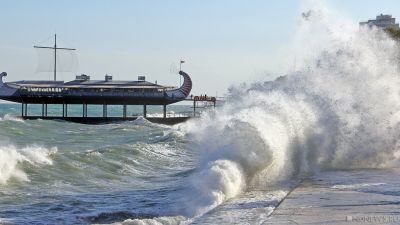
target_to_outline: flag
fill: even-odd
[[[186,60],[181,59],[180,62],[181,64],[186,62],[184,61]]]

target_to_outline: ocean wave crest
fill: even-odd
[[[235,196],[250,188],[264,188],[293,177],[304,176],[323,170],[336,169],[371,168],[384,168],[399,164],[400,119],[399,115],[400,107],[399,44],[378,29],[360,28],[337,16],[331,9],[310,7],[306,9],[310,16],[302,20],[295,36],[295,43],[300,52],[301,66],[274,81],[262,82],[231,88],[226,105],[215,113],[204,116],[199,121],[190,121],[179,128],[187,133],[197,142],[198,150],[202,156],[198,166],[198,172],[191,176],[194,181],[188,196],[187,216],[196,216],[204,213],[230,198]]]
[[[20,122],[24,122],[24,120],[20,118],[10,114],[6,114],[2,117],[0,117],[0,121],[11,121]]]
[[[49,149],[43,147],[37,146],[29,146],[22,148],[18,148],[12,145],[0,147],[0,184],[6,184],[10,179],[14,179],[20,181],[29,181],[28,175],[24,172],[23,168],[23,164],[27,163],[34,166],[50,165],[54,164],[50,156],[57,152],[57,148],[53,148]]]

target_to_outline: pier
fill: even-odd
[[[61,117],[53,116],[49,117],[33,116],[24,116],[26,117],[21,117],[22,119],[27,120],[35,120],[39,119],[46,120],[55,120],[71,122],[85,124],[103,124],[128,121],[133,121],[140,117]],[[166,118],[158,117],[149,117],[145,119],[153,123],[155,123],[169,125],[173,125],[184,122],[188,120],[193,117],[170,117]]]
[[[108,116],[108,106],[116,104],[91,104],[83,103],[78,105],[82,106],[82,112],[81,116],[69,116],[68,109],[70,105],[76,105],[78,104],[61,104],[61,109],[58,115],[49,115],[48,110],[50,103],[45,103],[39,104],[41,109],[40,115],[29,115],[28,107],[29,103],[21,103],[21,114],[19,118],[26,120],[35,120],[39,119],[46,120],[58,120],[86,124],[99,124],[129,121],[133,121],[140,117],[142,117],[151,122],[161,124],[172,125],[184,122],[192,118],[199,117],[200,113],[199,109],[210,107],[215,108],[217,104],[217,99],[216,97],[204,95],[196,96],[192,95],[181,101],[191,102],[192,111],[188,112],[172,114],[173,115],[167,113],[167,104],[162,105],[162,117],[149,117],[148,115],[147,106],[152,104],[142,104],[143,110],[142,115],[128,115],[128,106],[132,105],[134,104],[126,105],[128,104],[120,105],[122,108],[121,116]],[[102,116],[90,116],[90,112],[88,110],[88,105],[96,105],[102,107]],[[38,104],[32,103],[30,104],[38,105]]]
[[[135,105],[139,105],[143,107],[142,117],[156,123],[173,124],[185,121],[190,118],[198,116],[199,103],[205,103],[214,107],[217,101],[216,97],[204,95],[196,96],[190,95],[192,88],[192,81],[189,74],[181,70],[182,65],[185,61],[181,60],[178,74],[183,81],[179,87],[165,86],[154,83],[148,82],[145,76],[140,75],[137,80],[114,80],[112,75],[106,74],[103,80],[91,80],[91,77],[85,74],[77,75],[75,80],[66,82],[57,80],[57,51],[72,51],[77,49],[69,48],[57,47],[57,35],[54,35],[54,46],[34,46],[35,48],[52,50],[54,53],[54,80],[50,81],[46,80],[26,80],[10,82],[3,82],[3,78],[8,76],[6,72],[0,73],[0,99],[13,102],[21,103],[21,119],[41,119],[48,120],[52,119],[91,124],[135,120],[138,116],[129,116],[127,110],[128,106]],[[172,118],[167,116],[167,106],[182,101],[193,101],[193,112],[189,115],[178,118]],[[162,106],[162,117],[158,118],[150,117],[148,119],[147,106]],[[122,106],[121,116],[117,117],[108,117],[108,106],[117,105]],[[68,109],[70,105],[81,105],[82,109],[81,116],[69,116]],[[88,109],[88,105],[96,105],[102,107],[102,116],[92,117]],[[57,115],[48,116],[48,105],[62,105],[62,111]],[[41,115],[29,115],[28,108],[29,104],[41,105]]]
[[[190,95],[192,88],[192,81],[190,77],[186,72],[182,71],[182,63],[186,62],[180,59],[180,68],[178,74],[183,83],[180,82],[180,87],[165,86],[154,83],[148,82],[145,76],[139,75],[137,80],[114,80],[112,75],[106,74],[103,80],[91,80],[90,76],[85,74],[77,75],[75,80],[66,82],[57,80],[57,51],[73,51],[77,49],[57,46],[57,36],[55,33],[54,38],[54,46],[35,46],[33,48],[49,50],[54,53],[54,80],[25,80],[9,82],[3,82],[3,78],[8,76],[6,72],[0,73],[0,99],[13,102],[21,103],[21,114],[20,118],[25,119],[62,120],[81,123],[87,123],[92,124],[134,120],[139,117],[135,115],[128,115],[128,106],[135,105],[139,105],[143,107],[142,117],[156,123],[173,124],[183,122],[191,118],[198,116],[199,102],[216,107],[217,98],[205,95],[196,96]],[[193,112],[188,115],[171,118],[167,116],[167,106],[182,101],[193,101]],[[162,116],[158,118],[152,117],[148,117],[147,106],[153,106],[157,105],[162,107]],[[108,106],[117,105],[122,106],[121,116],[113,117],[108,117]],[[96,105],[102,107],[102,116],[91,117],[88,108],[89,105]],[[68,109],[70,105],[81,105],[82,109],[81,116],[70,116]],[[48,105],[62,105],[62,111],[57,115],[48,116]],[[41,105],[41,115],[29,115],[28,108],[29,104]]]

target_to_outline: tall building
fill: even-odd
[[[359,25],[362,26],[368,25],[370,27],[374,26],[379,27],[384,29],[389,28],[391,28],[400,29],[398,23],[396,23],[395,18],[390,15],[385,15],[381,14],[375,17],[377,18],[374,20],[369,20],[366,22],[360,22]]]

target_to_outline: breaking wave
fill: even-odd
[[[114,223],[114,225],[120,225],[118,224],[125,225],[174,225],[179,224],[186,219],[182,216],[177,216],[173,217],[159,217],[144,219],[128,219],[120,223]]]
[[[29,146],[22,148],[18,148],[12,145],[0,147],[0,185],[6,184],[10,179],[14,179],[18,181],[29,181],[29,178],[23,169],[23,164],[28,164],[34,166],[49,165],[53,164],[52,158],[51,160],[50,155],[58,151],[56,148],[48,149],[42,147],[36,146]]]
[[[20,122],[24,122],[24,120],[22,119],[9,114],[6,114],[2,117],[0,117],[0,121],[13,121]]]
[[[198,150],[202,156],[196,173],[192,177],[192,183],[188,199],[186,215],[191,217],[201,215],[230,198],[234,197],[249,189],[262,189],[294,177],[305,176],[321,170],[361,168],[379,168],[399,165],[400,147],[400,107],[399,44],[379,29],[361,28],[337,16],[335,12],[317,4],[318,8],[306,6],[295,37],[295,46],[302,49],[297,56],[301,63],[295,70],[270,82],[261,82],[231,88],[229,98],[225,106],[213,113],[203,116],[200,120],[189,122],[178,128],[184,131],[197,142]]]

